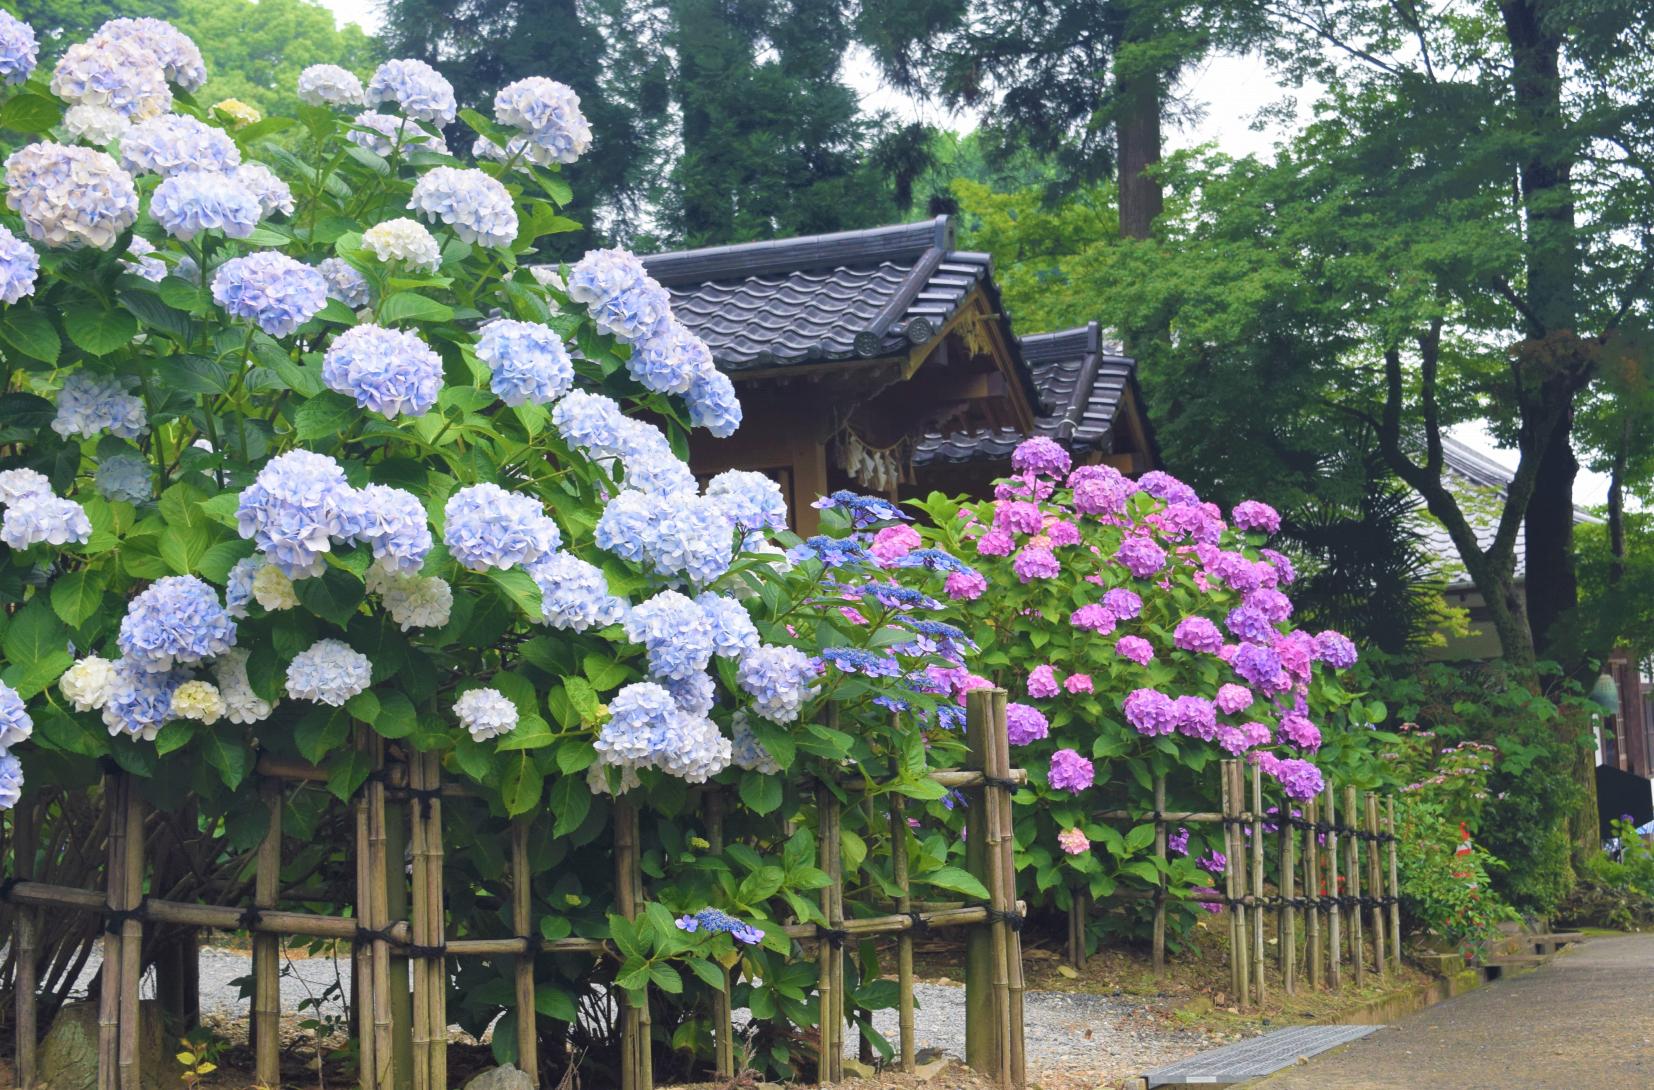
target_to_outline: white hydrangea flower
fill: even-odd
[[[379,595],[387,612],[404,632],[412,628],[439,628],[447,624],[451,615],[453,596],[451,586],[444,579],[390,570],[377,561],[366,573],[367,592]]]
[[[0,472],[0,504],[9,504],[30,495],[49,495],[53,493],[49,479],[37,471],[29,468],[17,468]]]
[[[368,688],[371,683],[372,664],[368,658],[342,641],[334,639],[321,639],[295,657],[289,665],[286,676],[286,691],[291,698],[311,701],[337,707]]]
[[[316,64],[306,68],[300,73],[297,83],[297,93],[300,100],[308,105],[349,106],[363,106],[366,102],[363,84],[357,76],[340,66],[329,64]]]
[[[616,794],[623,794],[642,784],[635,767],[625,764],[610,764],[600,759],[588,768],[586,779],[589,791],[594,795],[611,795],[608,773],[609,768],[617,768],[619,772],[619,782]]]
[[[225,715],[233,723],[246,725],[263,721],[272,713],[274,705],[256,695],[251,687],[246,670],[249,653],[246,649],[235,648],[220,656],[213,665],[213,672],[222,698],[225,704]]]
[[[475,741],[482,742],[514,730],[518,723],[518,712],[516,706],[495,688],[480,688],[467,691],[455,701],[454,712]]]
[[[254,575],[251,586],[253,597],[265,610],[278,611],[294,608],[300,603],[290,578],[274,565],[266,563]]]
[[[383,262],[399,261],[410,268],[434,272],[442,262],[439,244],[425,226],[410,218],[402,217],[380,223],[366,230],[362,236],[362,244],[374,257]]]
[[[131,127],[127,119],[117,112],[105,106],[83,104],[70,107],[64,115],[62,125],[65,133],[70,139],[99,147],[103,147],[123,137]]]
[[[63,695],[77,711],[83,712],[101,709],[109,698],[116,675],[114,663],[100,656],[90,655],[73,664],[59,679],[58,686]]]
[[[199,680],[183,682],[173,693],[171,700],[171,711],[173,716],[185,719],[193,719],[210,726],[215,723],[227,712],[226,703],[217,687],[211,683]]]

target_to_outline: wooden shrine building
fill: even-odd
[[[703,477],[731,468],[761,470],[780,482],[799,532],[814,531],[814,498],[842,487],[897,497],[938,489],[982,493],[1004,471],[1014,443],[1027,434],[1047,434],[1070,446],[1079,461],[1109,460],[1128,472],[1141,472],[1157,461],[1130,360],[1106,349],[1096,327],[1018,339],[998,295],[989,255],[955,250],[952,224],[946,216],[914,224],[660,254],[643,259],[649,271],[672,295],[675,316],[707,342],[719,367],[735,381],[745,421],[732,439],[718,440],[696,433],[690,462]]]

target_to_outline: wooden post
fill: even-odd
[[[397,1084],[397,1046],[393,1007],[392,959],[389,941],[383,933],[391,922],[387,814],[384,779],[376,774],[367,781],[369,870],[368,892],[370,912],[368,928],[379,933],[372,939],[373,985],[371,1030],[375,1039],[374,1054],[376,1068],[370,1090],[388,1090]],[[372,770],[377,773],[384,768],[384,747],[382,739],[368,731],[369,749]],[[406,985],[405,974],[400,981]]]
[[[532,816],[526,815],[514,821],[511,828],[512,906],[513,930],[524,942],[524,950],[516,956],[514,971],[517,1014],[517,1066],[527,1075],[532,1087],[540,1087],[540,1076],[537,1047],[537,1015],[534,976],[535,954],[532,914],[532,873],[530,868],[528,847]]]
[[[969,1067],[990,1078],[1008,1078],[1008,1057],[1002,1056],[1001,1015],[1008,1017],[998,985],[1002,936],[991,918],[969,930],[966,948],[966,1057]],[[990,817],[991,790],[984,784],[967,791],[966,867],[990,891],[989,909],[994,909],[995,865],[993,834],[998,819]],[[967,769],[987,773],[992,766],[990,735],[994,715],[989,691],[978,690],[967,695]]]
[[[916,1045],[913,950],[914,933],[910,928],[899,933],[897,939],[898,1010],[899,1028],[899,1058],[901,1071],[912,1073],[916,1066]],[[890,797],[890,821],[892,841],[892,879],[898,891],[895,908],[898,913],[907,914],[913,911],[909,883],[908,836],[910,831],[906,820],[904,796],[893,793]]]
[[[1393,963],[1398,974],[1403,967],[1399,896],[1398,855],[1398,844],[1396,838],[1395,809],[1395,798],[1391,796],[1386,798],[1386,809],[1385,830],[1388,835],[1388,894],[1390,901],[1388,906]]]
[[[1281,851],[1279,863],[1279,883],[1282,905],[1278,917],[1280,924],[1280,961],[1284,992],[1289,995],[1297,994],[1297,912],[1293,903],[1295,896],[1297,826],[1293,822],[1291,800],[1283,798],[1279,811]]]
[[[446,1090],[447,1018],[445,1008],[446,968],[443,953],[443,860],[441,828],[440,766],[436,755],[409,751],[407,757],[411,804],[407,805],[413,869],[410,911],[410,926],[416,950],[408,961],[412,977],[412,1028],[411,1033],[412,1079],[415,1090]]]
[[[642,898],[638,818],[636,803],[621,795],[615,801],[615,850],[617,907],[621,915],[630,920],[637,918]],[[622,1010],[621,1033],[621,1062],[622,1090],[652,1090],[652,1056],[651,1025],[646,1002],[634,1005],[622,992],[620,1000]]]
[[[1388,960],[1385,952],[1386,908],[1382,900],[1384,887],[1378,838],[1379,822],[1378,800],[1370,791],[1365,798],[1367,833],[1367,847],[1369,886],[1373,900],[1371,916],[1374,950],[1374,962],[1381,981],[1388,978]]]
[[[358,1081],[364,1090],[379,1090],[374,1013],[375,984],[372,944],[359,941],[353,945],[353,1007],[356,1013],[356,1034],[359,1052]],[[364,929],[370,927],[373,916],[372,900],[371,829],[367,788],[358,791],[354,805],[355,829],[356,896],[354,909],[358,925]],[[356,748],[372,760],[373,748],[371,731],[359,728],[355,741]]]
[[[1009,1058],[1009,1086],[1020,1090],[1026,1083],[1024,1009],[1025,987],[1019,929],[1010,923],[1017,914],[1017,899],[1013,809],[1007,716],[1007,693],[997,688],[992,692],[993,730],[991,737],[992,775],[998,781],[988,795],[998,814],[997,844],[998,862],[996,869],[1000,919],[1006,946],[1005,965],[1007,980],[1008,1027],[1003,1047]]]
[[[17,1086],[31,1089],[35,1086],[38,1028],[38,984],[37,980],[39,909],[20,905],[16,909],[17,956],[14,982]],[[20,880],[31,880],[34,875],[38,811],[33,799],[28,799],[14,813],[13,835],[14,873]]]
[[[1154,777],[1153,790],[1154,805],[1155,851],[1157,862],[1157,871],[1152,938],[1152,965],[1156,976],[1163,974],[1165,967],[1166,899],[1167,828],[1163,815],[1166,810],[1166,787],[1164,774]]]
[[[732,986],[732,972],[727,966],[720,966],[723,984],[720,991],[713,995],[713,1013],[716,1074],[722,1079],[731,1079],[735,1076],[734,1059],[734,1037],[731,1000]],[[723,794],[714,787],[709,787],[704,798],[704,810],[710,854],[719,855],[724,851]]]
[[[122,923],[119,1017],[119,1057],[121,1090],[141,1090],[141,1020],[140,989],[142,970],[143,925],[140,918],[126,917]],[[137,910],[142,902],[145,865],[145,806],[136,785],[128,778],[125,800],[127,841],[124,856],[124,889],[123,910]]]
[[[1316,799],[1310,799],[1303,804],[1306,823],[1304,843],[1304,889],[1310,905],[1306,912],[1306,959],[1310,987],[1318,991],[1324,984],[1321,922],[1323,914],[1321,907],[1319,840],[1319,807]]]
[[[1325,792],[1325,819],[1329,829],[1326,848],[1327,876],[1327,895],[1330,899],[1328,918],[1329,984],[1334,991],[1340,990],[1342,985],[1342,909],[1339,899],[1342,893],[1339,881],[1339,837],[1337,819],[1336,790],[1329,784]]]
[[[1364,987],[1366,975],[1363,922],[1359,901],[1361,885],[1360,868],[1360,842],[1358,837],[1361,821],[1357,790],[1353,787],[1346,787],[1344,802],[1346,825],[1350,835],[1346,839],[1346,877],[1348,894],[1354,907],[1349,911],[1350,951],[1357,987]]]
[[[99,978],[99,1039],[98,1090],[119,1090],[118,1072],[122,959],[121,955],[122,929],[106,926],[103,939],[103,955]],[[111,911],[125,909],[125,857],[128,836],[126,798],[126,774],[117,772],[105,775],[103,801],[108,823],[106,875],[106,902]]]
[[[841,1081],[843,1077],[843,940],[836,934],[842,926],[842,866],[840,849],[839,802],[827,783],[819,783],[816,792],[819,866],[830,879],[820,892],[821,908],[828,932],[818,941],[818,1021],[819,1037],[817,1082],[824,1083]]]
[[[280,1016],[279,965],[281,938],[276,933],[254,930],[252,936],[252,971],[254,983],[251,1013],[255,1083],[265,1087],[277,1087],[280,1083]],[[258,788],[267,814],[267,831],[257,851],[254,892],[254,917],[262,910],[275,908],[279,897],[282,843],[283,791],[279,781],[264,778]]]
[[[415,1082],[416,1035],[412,981],[414,966],[404,947],[389,947],[390,1020],[394,1060],[392,1085],[398,1090],[436,1090]],[[410,806],[400,798],[392,801],[381,788],[384,822],[383,887],[386,899],[382,926],[397,921],[411,921],[409,869],[405,863],[410,853]],[[414,786],[413,761],[406,762],[408,785]],[[413,943],[419,941],[417,934],[410,929]]]
[[[1255,763],[1251,768],[1252,831],[1251,860],[1251,891],[1255,900],[1252,917],[1254,952],[1254,982],[1257,1001],[1261,1007],[1265,1002],[1265,974],[1266,960],[1263,900],[1264,896],[1264,848],[1262,786],[1262,770]]]
[[[1245,1011],[1250,1003],[1251,963],[1245,899],[1244,836],[1240,822],[1244,804],[1242,767],[1238,760],[1223,761],[1225,828],[1225,842],[1228,854],[1228,865],[1225,869],[1225,882],[1229,901],[1232,934],[1231,953],[1236,1000],[1240,1009]]]

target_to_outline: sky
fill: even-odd
[[[1212,143],[1229,156],[1267,155],[1276,143],[1289,137],[1295,125],[1277,122],[1260,127],[1255,124],[1257,114],[1287,93],[1261,55],[1218,55],[1192,70],[1183,80],[1179,95],[1195,109],[1195,121],[1167,132],[1168,148],[1177,149]],[[891,111],[902,117],[967,130],[975,119],[921,102],[882,86],[872,58],[858,49],[846,60],[845,75],[868,109]],[[318,0],[342,22],[354,21],[371,33],[381,25],[380,0]],[[1455,426],[1450,434],[1513,470],[1518,459],[1514,451],[1498,448],[1484,426],[1475,423]],[[1576,483],[1576,503],[1584,507],[1606,503],[1607,476],[1582,470]],[[1300,124],[1306,114],[1301,105],[1298,114]]]

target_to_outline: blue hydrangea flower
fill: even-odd
[[[636,345],[626,365],[631,376],[647,389],[664,394],[686,394],[698,376],[714,369],[711,352],[698,336],[674,319],[669,319],[664,329]]]
[[[0,681],[0,752],[27,740],[32,734],[33,722],[20,695],[6,683]]]
[[[714,652],[712,628],[704,611],[691,599],[676,591],[666,590],[633,607],[623,621],[628,639],[645,647],[650,672],[658,677],[682,679],[705,669]]]
[[[326,305],[327,287],[325,279],[317,270],[277,251],[259,251],[243,257],[232,258],[220,265],[212,280],[212,297],[231,317],[250,320],[272,337],[285,337],[315,316]]]
[[[518,218],[509,193],[498,180],[475,168],[436,167],[425,173],[415,185],[407,207],[422,214],[428,219],[438,219],[450,226],[462,240],[489,247],[505,247],[514,242],[518,229]]]
[[[204,231],[217,230],[232,238],[247,238],[258,224],[262,211],[258,198],[245,187],[228,176],[199,170],[188,170],[174,174],[162,181],[151,197],[150,212],[156,221],[169,235],[188,242]]]
[[[4,227],[0,227],[0,299],[9,305],[34,294],[39,264],[38,254],[28,243],[18,238]]]
[[[24,784],[21,762],[11,753],[0,753],[0,811],[12,809],[20,801]]]
[[[101,377],[85,371],[77,371],[66,377],[57,397],[57,410],[52,425],[54,431],[66,438],[94,438],[107,431],[121,438],[136,439],[147,433],[148,427],[143,400],[126,392],[124,380],[113,376]]]
[[[366,89],[367,99],[371,102],[394,101],[406,116],[443,126],[451,124],[457,116],[457,105],[452,85],[430,65],[415,59],[392,59],[381,64],[372,75]]]
[[[132,260],[122,259],[121,266],[134,275],[153,283],[158,283],[166,277],[168,270],[166,263],[153,255],[156,249],[154,245],[142,236],[133,235],[127,253]]]
[[[342,258],[332,257],[321,261],[316,268],[326,282],[328,295],[354,310],[367,306],[371,303],[371,287],[363,274]]]
[[[259,203],[263,216],[269,216],[279,211],[285,215],[292,215],[295,205],[294,198],[290,187],[266,165],[256,162],[245,162],[230,172],[232,178],[255,196]]]
[[[352,124],[358,128],[346,133],[346,139],[382,157],[389,157],[400,147],[404,152],[422,151],[443,155],[448,155],[447,145],[440,135],[427,132],[413,120],[365,110],[352,119]]]
[[[455,701],[454,710],[461,724],[471,735],[474,741],[482,742],[513,731],[520,721],[517,707],[497,689],[489,688],[469,689]]]
[[[121,623],[118,641],[124,659],[136,669],[160,673],[184,665],[193,665],[219,656],[236,644],[236,628],[212,587],[193,575],[162,577],[132,600]]]
[[[420,416],[435,405],[442,383],[442,359],[414,333],[367,324],[354,327],[336,337],[323,358],[323,380],[329,388],[353,397],[358,405],[392,419],[401,414]]]
[[[742,408],[729,377],[714,368],[698,373],[686,396],[689,421],[692,426],[705,428],[715,438],[729,438],[739,427],[743,418]]]
[[[0,11],[0,76],[8,85],[26,81],[37,65],[38,41],[32,28],[9,13]]]
[[[628,607],[626,600],[611,593],[602,569],[567,552],[554,552],[528,568],[542,594],[541,608],[546,624],[557,629],[580,632],[617,623],[625,617]]]
[[[570,392],[574,379],[573,367],[566,348],[555,332],[543,324],[501,318],[484,326],[475,348],[476,356],[489,366],[491,373],[491,389],[506,405],[547,404]]]
[[[94,484],[100,495],[112,501],[140,504],[150,499],[153,493],[152,466],[136,453],[118,453],[100,461],[94,476]]]
[[[124,659],[116,660],[114,677],[107,700],[102,709],[102,719],[110,734],[153,740],[163,725],[171,719],[172,694],[189,676],[184,670],[148,671]]]
[[[633,254],[617,249],[589,251],[571,268],[568,289],[572,301],[585,304],[599,329],[630,343],[637,343],[664,332],[670,316],[670,298],[667,291],[645,273],[642,264]]]
[[[522,138],[526,154],[536,162],[542,164],[574,162],[589,148],[592,136],[590,126],[581,112],[579,96],[568,86],[544,77],[529,77],[509,84],[497,92],[494,101],[495,118],[499,123],[525,130],[527,135]]]
[[[47,494],[33,494],[16,499],[7,508],[0,524],[0,541],[12,548],[21,550],[39,542],[59,546],[71,543],[85,543],[90,537],[92,528],[83,508],[74,501]]]
[[[748,945],[755,945],[763,940],[764,931],[713,908],[705,908],[696,913],[678,918],[676,924],[682,930],[693,933],[699,930],[715,933],[727,933],[738,942]]]
[[[573,301],[589,305],[603,302],[623,292],[645,278],[647,274],[641,261],[629,251],[617,248],[588,251],[571,269],[567,285],[568,294]]]
[[[767,475],[760,472],[744,470],[729,470],[715,476],[708,483],[705,494],[720,506],[733,524],[745,532],[765,529],[784,530],[788,527],[786,502],[779,485]]]
[[[708,715],[715,705],[716,684],[709,674],[702,672],[679,679],[660,679],[660,684],[671,693],[676,704],[686,716],[702,718]]]
[[[330,457],[303,450],[292,450],[273,459],[260,471],[254,483],[242,492],[236,511],[240,536],[252,539],[268,560],[291,579],[319,575],[325,567],[324,555],[331,550],[331,538],[341,534],[342,520],[352,507],[353,493],[340,466]]]
[[[560,547],[561,539],[558,527],[533,497],[509,492],[491,482],[461,488],[449,500],[445,508],[444,541],[454,558],[469,570],[480,572],[532,564]]]
[[[49,479],[37,471],[26,467],[0,471],[0,504],[9,504],[29,495],[51,495],[51,485]]]
[[[653,532],[656,516],[662,505],[661,500],[641,491],[625,491],[612,498],[607,504],[597,524],[594,536],[596,544],[609,553],[636,564],[644,563],[648,553],[648,542]]]
[[[604,723],[593,746],[605,763],[621,767],[637,767],[650,764],[659,750],[658,740],[682,715],[670,693],[661,685],[651,682],[637,682],[623,686],[609,702],[610,718]]]
[[[756,650],[760,642],[759,635],[747,610],[739,601],[709,591],[698,595],[695,600],[704,613],[711,628],[715,653],[721,657],[738,659]]]
[[[256,555],[240,559],[232,568],[226,577],[225,598],[226,613],[233,619],[244,619],[250,613],[248,608],[253,599],[253,581],[259,570],[269,563],[261,556]]]
[[[139,209],[134,181],[105,151],[41,141],[12,153],[5,161],[6,204],[20,215],[29,237],[52,248],[91,247],[107,251],[136,220]]]
[[[950,573],[975,574],[974,570],[943,549],[927,547],[913,550],[895,562],[895,566],[902,568],[925,568],[929,570]]]
[[[870,677],[896,677],[902,674],[901,664],[893,657],[879,655],[863,649],[850,647],[834,647],[823,649],[820,655],[821,660],[844,672],[861,674]]]
[[[96,45],[115,41],[129,43],[147,52],[161,67],[165,79],[187,91],[195,91],[205,84],[207,75],[203,57],[194,41],[171,24],[159,18],[112,18],[101,25],[90,41]]]
[[[893,503],[880,497],[862,495],[846,490],[839,490],[817,500],[811,505],[817,509],[828,510],[842,509],[849,514],[854,528],[863,529],[881,522],[896,520],[911,521],[911,517]]]
[[[126,39],[95,39],[68,46],[54,68],[49,87],[53,94],[70,104],[105,107],[133,122],[161,115],[171,109],[173,98],[163,70],[155,55],[141,44]]]
[[[582,450],[594,457],[618,453],[622,429],[626,418],[615,401],[603,395],[575,389],[557,402],[552,411],[552,422],[565,442],[573,449]]]
[[[370,686],[372,666],[369,658],[337,639],[321,639],[293,658],[286,673],[286,692],[290,697],[338,707]]]
[[[753,709],[760,715],[776,723],[789,723],[796,721],[817,677],[816,664],[804,653],[790,646],[761,645],[746,655],[740,662],[737,674],[738,685],[753,698]]]
[[[164,114],[135,124],[121,137],[120,156],[121,165],[132,174],[155,173],[165,178],[188,169],[227,174],[241,164],[241,154],[235,143],[224,131],[188,115]]]
[[[315,64],[307,67],[301,71],[296,84],[297,97],[307,105],[345,106],[361,106],[366,104],[365,90],[359,78],[344,68],[331,64]]]
[[[750,718],[745,710],[739,710],[732,716],[732,760],[738,767],[768,775],[776,774],[782,771],[781,766],[759,741],[750,724]]]
[[[795,561],[811,558],[817,560],[827,567],[855,566],[872,563],[872,556],[861,542],[853,538],[836,539],[823,535],[815,535],[792,549],[789,555]]]
[[[710,584],[727,570],[733,558],[733,527],[716,501],[690,492],[681,492],[655,498],[656,515],[644,540],[645,556],[650,566],[662,576],[686,575],[696,585]]]
[[[696,492],[696,479],[688,464],[678,457],[664,433],[654,425],[631,418],[623,418],[620,429],[618,451],[624,471],[624,485],[629,488],[660,495]]]
[[[420,569],[434,542],[425,510],[417,497],[409,492],[389,486],[371,484],[353,494],[345,510],[339,529],[341,537],[370,545],[375,558],[386,571],[413,573]]]

